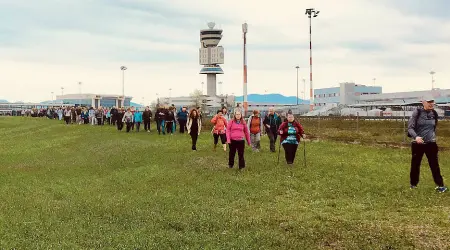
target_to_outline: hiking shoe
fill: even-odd
[[[440,193],[443,193],[448,191],[448,188],[444,186],[440,187],[436,187],[435,190]]]
[[[411,184],[410,189],[417,189],[417,186],[413,185],[412,186]]]

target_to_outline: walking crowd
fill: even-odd
[[[271,152],[276,152],[276,144],[279,143],[279,151],[283,146],[285,162],[292,167],[301,140],[305,138],[305,132],[303,127],[290,110],[284,118],[274,112],[274,108],[269,108],[268,113],[262,117],[258,111],[254,110],[248,118],[244,119],[240,108],[236,108],[232,115],[225,107],[218,110],[211,120],[212,130],[213,150],[217,151],[217,145],[220,141],[224,152],[229,146],[228,163],[228,168],[234,168],[236,152],[238,156],[238,168],[242,169],[246,167],[244,154],[246,144],[255,152],[259,152],[261,148],[261,137],[265,131],[269,139],[269,148]],[[158,107],[154,115],[148,106],[143,112],[133,107],[127,109],[114,107],[110,109],[106,108],[97,108],[71,107],[45,110],[41,110],[38,114],[45,114],[52,119],[64,120],[66,124],[115,125],[120,132],[125,125],[127,133],[133,130],[140,132],[141,124],[144,123],[144,131],[151,132],[151,120],[154,119],[158,135],[174,134],[178,128],[181,134],[188,133],[191,138],[191,149],[197,152],[197,142],[202,130],[202,112],[200,107],[189,110],[184,106],[178,111],[173,105],[169,107]],[[426,155],[436,187],[436,191],[443,193],[449,190],[445,185],[440,170],[438,158],[438,146],[436,140],[436,129],[438,122],[438,115],[434,108],[434,99],[423,100],[423,107],[414,111],[408,122],[408,135],[411,139],[411,149],[412,153],[410,175],[410,189],[416,189],[419,182],[420,168],[423,155]],[[22,116],[27,114],[22,112]]]

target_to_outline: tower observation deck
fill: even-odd
[[[209,29],[204,29],[200,31],[200,39],[201,47],[199,50],[199,64],[205,66],[200,70],[200,74],[207,74],[207,96],[217,96],[216,89],[216,74],[225,74],[219,64],[224,64],[224,48],[218,45],[222,37],[223,30],[219,29],[214,29],[215,23],[210,21],[208,24]]]

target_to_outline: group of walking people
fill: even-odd
[[[230,116],[226,107],[216,111],[216,115],[210,121],[213,126],[211,132],[213,140],[213,150],[216,151],[220,140],[224,152],[229,146],[228,164],[229,168],[234,168],[236,152],[238,156],[238,165],[239,169],[245,168],[245,160],[244,153],[246,144],[251,147],[254,152],[258,152],[261,148],[260,142],[262,134],[266,133],[270,141],[269,148],[271,152],[276,152],[277,140],[284,151],[285,159],[288,166],[293,164],[300,141],[306,137],[303,126],[295,119],[293,114],[289,111],[286,116],[282,118],[271,108],[263,118],[256,109],[246,120],[238,107]],[[449,191],[444,182],[440,170],[438,158],[438,146],[436,140],[436,129],[438,122],[438,115],[434,108],[434,100],[430,98],[423,101],[423,107],[414,111],[408,122],[408,135],[411,139],[411,149],[412,153],[410,175],[410,189],[416,189],[419,182],[420,168],[423,155],[426,155],[438,193]],[[64,116],[65,123],[91,124],[104,125],[105,121],[109,124],[116,125],[120,132],[126,123],[126,132],[136,129],[139,133],[141,123],[144,123],[144,131],[151,132],[151,126],[152,112],[148,107],[142,112],[136,109],[130,108],[126,110],[122,108],[100,109],[67,107],[62,113],[62,109],[54,110],[60,119]],[[191,138],[193,151],[197,151],[197,142],[202,129],[202,114],[200,108],[195,108],[188,111],[186,106],[177,111],[175,107],[158,107],[154,117],[159,134],[174,134],[178,122],[180,134],[187,132]]]

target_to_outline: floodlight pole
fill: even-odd
[[[246,35],[248,31],[248,25],[249,24],[245,23],[242,25],[243,37],[243,83],[243,96],[244,112],[244,116],[247,117],[248,109],[247,82],[247,60],[246,41]]]
[[[317,17],[320,11],[317,11],[313,8],[309,8],[308,10],[307,8],[305,14],[308,15],[309,21],[309,27],[310,47],[310,111],[313,111],[314,107],[313,94],[313,86],[312,67],[312,28],[311,21],[313,17]]]
[[[124,107],[125,100],[124,87],[124,73],[126,69],[127,71],[127,67],[125,66],[121,66],[121,68],[120,68],[122,72],[122,99],[123,97],[122,103],[122,107]]]
[[[434,90],[434,85],[435,81],[434,78],[434,74],[437,72],[431,71],[430,73],[432,80],[431,82],[432,86],[432,90]]]
[[[297,99],[296,103],[298,107],[299,103],[298,98],[299,100],[298,91],[298,78],[299,66],[294,67],[296,68],[297,72],[297,75],[296,88],[297,86],[296,91],[296,101]]]

